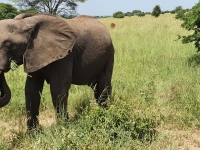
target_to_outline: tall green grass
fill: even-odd
[[[187,34],[189,33],[180,27],[181,21],[174,19],[174,15],[166,14],[156,18],[151,16],[139,17],[127,17],[123,19],[106,18],[99,20],[109,29],[115,48],[115,61],[113,77],[112,81],[113,85],[113,92],[108,109],[99,108],[95,103],[92,90],[86,86],[75,86],[74,84],[70,90],[68,107],[70,118],[68,122],[56,122],[50,95],[49,90],[49,85],[46,84],[43,93],[40,111],[40,118],[43,131],[39,134],[26,134],[25,104],[24,97],[24,85],[26,76],[21,66],[17,71],[7,73],[6,77],[12,92],[12,99],[8,106],[0,109],[0,115],[2,126],[0,129],[0,149],[62,149],[143,149],[178,149],[179,144],[173,142],[172,134],[165,131],[167,131],[199,129],[200,125],[200,77],[199,60],[200,56],[196,53],[193,44],[182,45],[181,41],[176,41],[179,34]],[[110,23],[116,23],[116,28],[112,30],[110,28]]]

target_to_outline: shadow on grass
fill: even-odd
[[[188,66],[191,67],[196,67],[200,66],[200,53],[197,53],[193,55],[188,58]]]

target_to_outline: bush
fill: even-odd
[[[139,140],[143,142],[150,142],[155,139],[156,135],[156,129],[159,124],[160,120],[157,116],[151,113],[143,111],[139,113],[134,113],[130,105],[123,102],[117,102],[108,109],[106,110],[98,107],[94,107],[86,110],[82,117],[78,121],[78,123],[74,130],[66,130],[66,135],[64,138],[64,142],[61,149],[86,149],[92,145],[92,149],[110,149],[114,147],[121,148],[125,148],[129,149],[129,148],[133,147],[134,140]],[[106,144],[106,148],[105,147]]]
[[[178,11],[175,17],[177,19],[179,19],[183,17],[185,12],[187,11],[185,10],[181,10],[179,11]]]
[[[138,10],[133,10],[132,13],[133,16],[140,16],[138,15],[142,13],[142,11]]]
[[[117,13],[116,11],[113,15],[114,18],[124,18],[125,14],[123,12],[119,11]]]
[[[144,12],[140,12],[142,13],[138,14],[138,17],[142,17],[146,15],[145,14]]]
[[[130,16],[128,17],[132,16],[132,13],[131,12],[127,12],[126,14],[125,12],[125,16]]]

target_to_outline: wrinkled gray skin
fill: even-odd
[[[63,116],[67,117],[67,105],[68,91],[71,85],[71,84],[82,85],[90,85],[94,91],[94,95],[99,105],[103,104],[111,93],[111,81],[114,59],[114,50],[111,38],[106,28],[97,20],[87,16],[79,16],[73,19],[67,20],[57,17],[49,15],[37,14],[39,15],[21,14],[12,19],[4,20],[0,20],[0,71],[1,75],[0,82],[0,88],[2,95],[0,99],[0,107],[4,106],[9,102],[11,94],[2,72],[7,72],[10,68],[10,61],[15,60],[18,65],[24,64],[24,71],[28,74],[26,79],[25,92],[27,116],[27,123],[28,129],[35,128],[39,123],[38,119],[40,102],[44,81],[50,84],[50,88],[53,104],[56,111],[57,117]]]

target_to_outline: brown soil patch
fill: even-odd
[[[166,134],[170,133],[169,134],[171,138],[169,139],[170,143],[171,141],[175,147],[176,144],[178,148],[178,150],[200,150],[200,130],[189,131],[179,130],[162,130],[158,132],[168,133]]]
[[[196,130],[190,133],[186,133],[185,131],[179,131],[179,134],[182,135],[182,136],[179,141],[180,144],[179,149],[180,150],[200,150],[200,131],[198,130]]]

